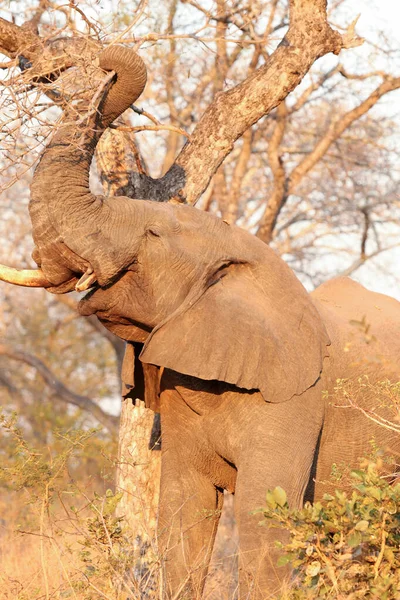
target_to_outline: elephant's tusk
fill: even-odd
[[[47,279],[40,269],[21,269],[21,270],[1,265],[0,266],[0,281],[2,281],[16,285],[27,287],[35,287],[46,288],[52,285]]]
[[[80,292],[87,291],[97,280],[97,278],[91,267],[89,267],[85,273],[84,273],[75,286],[75,291]]]

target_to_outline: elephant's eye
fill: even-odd
[[[239,265],[244,264],[244,261],[240,261],[233,259],[235,260],[229,260],[223,261],[213,274],[209,278],[207,282],[208,288],[216,284],[227,275],[229,271],[233,269]]]
[[[156,228],[157,227],[151,227],[147,229],[146,233],[152,236],[156,237],[160,237],[160,233],[159,232]]]

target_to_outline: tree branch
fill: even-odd
[[[228,205],[223,218],[229,223],[235,223],[237,218],[238,208],[243,180],[246,172],[251,155],[253,135],[250,127],[243,135],[243,141],[237,161],[233,173],[229,193]]]
[[[290,26],[286,35],[264,66],[260,68],[239,85],[218,95],[208,108],[191,136],[191,142],[186,144],[175,162],[175,166],[181,167],[185,175],[185,184],[177,198],[178,201],[194,204],[206,188],[211,178],[225,158],[231,151],[236,140],[252,125],[262,117],[270,113],[300,82],[316,59],[330,52],[338,54],[342,48],[349,48],[360,44],[361,40],[351,32],[343,36],[331,29],[327,22],[326,9],[326,0],[290,0]]]
[[[269,113],[298,85],[316,59],[330,52],[339,53],[341,49],[359,45],[362,41],[354,35],[354,22],[343,36],[327,24],[326,0],[290,0],[290,24],[287,34],[265,64],[240,84],[228,91],[219,93],[204,114],[194,131],[190,141],[183,148],[175,162],[162,179],[154,180],[143,174],[133,173],[130,182],[118,192],[131,197],[140,197],[163,201],[171,200],[195,204],[219,166],[231,151],[235,142],[250,126]],[[99,44],[88,38],[54,38],[42,41],[33,31],[31,27],[20,27],[0,19],[0,44],[11,59],[22,55],[32,64],[27,73],[30,80],[55,77],[69,67],[84,62],[92,64],[99,49]],[[219,10],[224,21],[223,4],[221,0]],[[261,40],[251,40],[260,46]]]
[[[319,141],[314,148],[295,168],[290,176],[289,191],[291,194],[302,179],[315,165],[324,155],[334,141],[336,141],[347,128],[354,122],[369,111],[371,107],[375,105],[382,96],[391,91],[400,88],[400,77],[395,78],[387,76],[386,80],[381,83],[362,103],[350,111],[344,114],[339,116],[332,121],[325,134]]]
[[[43,378],[46,383],[57,395],[63,401],[72,404],[90,413],[112,433],[116,433],[118,430],[119,418],[104,412],[101,407],[88,397],[74,393],[55,377],[53,372],[38,358],[28,353],[10,348],[4,345],[0,344],[0,355],[7,356],[13,360],[19,361],[29,365],[36,369]]]
[[[288,197],[288,181],[280,147],[285,131],[287,119],[287,108],[284,101],[278,107],[276,114],[276,122],[275,127],[268,145],[268,158],[273,177],[273,191],[269,198],[264,214],[257,232],[258,237],[267,243],[270,243],[278,216]]]
[[[331,123],[326,132],[311,151],[299,163],[285,179],[281,162],[280,157],[277,153],[276,145],[282,141],[283,131],[278,135],[279,131],[276,127],[270,142],[268,153],[270,165],[274,178],[274,190],[268,202],[257,232],[257,236],[267,243],[271,241],[278,216],[289,195],[293,193],[304,177],[325,155],[330,147],[342,134],[348,128],[370,110],[383,95],[400,87],[400,77],[394,78],[386,75],[386,79],[358,106],[344,114],[336,117]]]
[[[369,260],[376,257],[382,253],[390,250],[399,247],[399,244],[394,244],[384,248],[380,248],[369,254],[362,254],[348,267],[341,272],[336,275],[336,277],[347,277],[351,275],[359,268],[363,265]]]
[[[16,58],[19,54],[23,53],[26,58],[33,59],[37,54],[36,48],[41,45],[41,39],[29,27],[25,28],[20,27],[0,17],[0,49],[2,53],[11,58]]]
[[[70,38],[56,36],[48,40],[40,38],[31,28],[30,21],[19,27],[0,17],[0,48],[2,53],[11,58],[23,57],[30,62],[29,75],[31,79],[51,78],[70,67],[85,61],[92,63],[100,48],[98,43],[89,38],[77,37]]]

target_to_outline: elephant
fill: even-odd
[[[371,292],[348,278],[336,278],[309,294],[286,263],[272,249],[250,233],[191,206],[120,197],[105,198],[91,194],[89,187],[89,169],[96,143],[107,126],[134,101],[145,85],[144,63],[130,49],[113,45],[100,55],[100,66],[116,73],[89,116],[60,127],[38,164],[32,184],[30,209],[35,245],[34,257],[40,270],[19,274],[16,282],[47,287],[51,292],[88,291],[78,305],[81,315],[96,315],[106,328],[131,344],[141,346],[140,361],[160,377],[159,388],[152,390],[152,407],[160,412],[162,432],[162,465],[158,531],[158,544],[165,563],[165,586],[167,597],[201,597],[223,501],[224,490],[234,494],[240,546],[239,555],[240,597],[261,600],[278,592],[288,572],[276,566],[278,551],[274,542],[286,535],[274,528],[260,527],[253,511],[264,505],[266,490],[282,486],[292,507],[300,507],[306,498],[317,499],[331,488],[330,475],[333,463],[355,466],[374,436],[377,445],[399,451],[400,441],[388,430],[378,427],[359,410],[335,406],[334,393],[339,379],[356,385],[362,375],[372,383],[387,379],[398,381],[400,357],[400,304],[394,299]],[[123,372],[130,390],[133,384],[133,353],[128,350]],[[359,400],[364,408],[375,406],[373,392],[367,387]],[[9,273],[2,278],[12,281]]]

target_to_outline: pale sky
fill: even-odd
[[[346,22],[351,21],[355,15],[361,14],[356,29],[359,34],[374,42],[378,47],[383,33],[390,39],[392,48],[397,49],[397,55],[391,58],[390,63],[382,66],[372,52],[370,63],[371,70],[376,70],[382,68],[396,76],[400,76],[400,44],[399,39],[400,17],[400,0],[354,0],[347,4],[346,16],[348,16]],[[352,278],[361,282],[369,288],[379,292],[388,294],[400,300],[400,248],[384,253],[372,261],[368,262],[353,274]],[[392,115],[396,120],[400,120],[400,90],[390,93],[382,102],[378,108]],[[367,52],[371,52],[371,46],[365,43],[362,47],[342,52],[341,59],[346,53],[346,61],[357,61],[357,58],[365,57]],[[397,280],[389,274],[397,271]],[[399,268],[394,268],[397,264]]]
[[[364,25],[366,21],[373,30],[381,27],[389,28],[395,39],[398,39],[398,31],[400,23],[400,4],[399,0],[356,0],[353,7],[355,11],[361,13],[360,21],[360,25]]]

